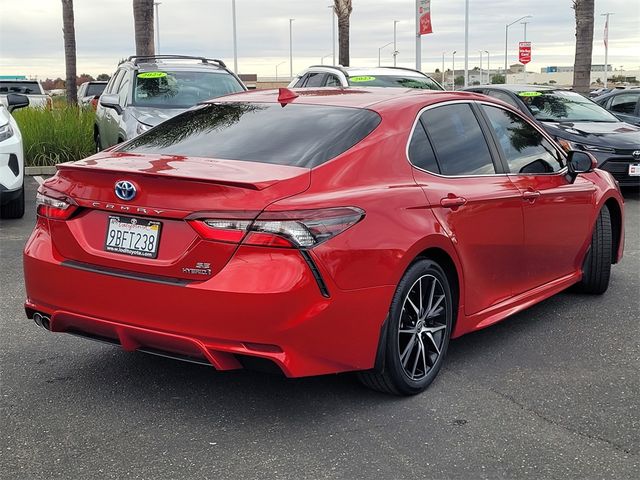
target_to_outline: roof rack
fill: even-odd
[[[203,57],[182,55],[143,55],[139,56],[137,55],[133,55],[128,57],[127,61],[130,61],[137,65],[143,60],[154,60],[175,59],[179,59],[198,60],[202,63],[208,64],[210,63],[214,63],[223,68],[226,68],[226,64],[222,60],[216,59],[211,59]]]
[[[325,68],[329,68],[337,70],[344,74],[347,78],[349,75],[347,71],[344,67],[340,66],[326,65],[312,65],[307,68],[316,68],[320,67]]]

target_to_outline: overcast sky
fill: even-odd
[[[280,75],[289,75],[288,19],[293,17],[294,72],[320,62],[320,57],[332,53],[330,0],[237,0],[239,72],[274,76],[276,63],[285,62],[279,68]],[[572,65],[574,54],[575,26],[571,0],[470,0],[470,68],[478,64],[479,50],[489,50],[492,68],[504,64],[504,26],[521,16],[532,15],[526,36],[532,43],[532,70],[549,65]],[[64,77],[64,61],[61,2],[57,0],[0,0],[0,75],[14,74],[35,75],[42,77]],[[160,15],[161,53],[192,54],[224,59],[232,67],[233,60],[231,17],[231,0],[161,0]],[[132,0],[74,0],[78,73],[113,73],[119,59],[134,53]],[[398,65],[415,66],[415,39],[414,0],[353,0],[354,9],[351,19],[351,65],[376,66],[379,47],[393,40],[393,20],[398,20]],[[616,68],[640,70],[640,0],[596,0],[596,22],[594,40],[593,63],[604,63],[603,29],[605,20],[599,13],[616,12],[611,18],[609,61]],[[464,0],[432,0],[433,34],[422,37],[423,69],[431,71],[441,67],[442,52],[447,51],[446,69],[451,67],[451,52],[457,49],[456,68],[462,68],[464,56]],[[509,64],[516,62],[517,42],[523,38],[523,25],[516,24],[509,29]],[[387,47],[383,52],[383,63],[392,64],[392,47]]]

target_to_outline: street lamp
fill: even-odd
[[[382,66],[381,65],[381,53],[382,49],[383,49],[388,46],[393,44],[393,42],[389,42],[381,47],[379,47],[378,63],[378,67]]]
[[[523,20],[528,18],[532,18],[532,16],[530,15],[526,15],[506,25],[505,30],[505,53],[504,66],[505,82],[506,80],[507,71],[508,65],[508,31],[509,27]]]
[[[277,83],[278,81],[278,67],[286,63],[287,62],[283,61],[278,64],[275,65],[275,77]]]
[[[482,68],[483,64],[482,62],[483,56],[483,52],[485,51],[479,51],[480,55],[480,83],[482,86],[483,80],[483,72]]]
[[[335,5],[330,5],[327,7],[331,9],[332,34],[332,46],[333,64],[335,67],[336,63],[336,31],[335,33],[336,28],[335,9]]]
[[[445,56],[446,52],[442,52],[442,69],[441,74],[442,85],[446,90],[445,79]]]
[[[524,21],[526,22],[520,22],[523,26],[524,33],[524,37],[523,41],[527,42],[527,24],[532,22],[528,22]]]
[[[397,47],[397,23],[399,23],[399,21],[398,20],[394,20],[394,22],[393,45],[394,50],[393,55],[393,66],[396,67],[397,55],[398,54]]]
[[[321,65],[325,64],[323,62],[325,57],[326,58],[332,56],[332,53],[330,53],[321,57]]]
[[[238,74],[237,51],[237,40],[236,17],[236,4],[235,0],[232,0],[232,26],[233,42],[234,64],[234,73]]]
[[[455,55],[457,52],[458,51],[453,51],[452,54],[452,70],[453,68],[452,77],[452,90],[456,91],[455,90]]]
[[[468,87],[468,62],[469,40],[469,0],[465,0],[465,51],[464,74],[464,87]]]
[[[491,84],[490,73],[490,55],[489,51],[485,51],[487,50],[483,51],[487,54],[487,84]]]
[[[292,80],[293,76],[293,56],[292,43],[293,45],[292,38],[292,24],[295,19],[291,18],[289,20],[289,39],[290,61],[290,77]]]
[[[156,54],[159,55],[160,53],[160,42],[159,21],[159,5],[161,5],[161,2],[154,2],[156,22]]]

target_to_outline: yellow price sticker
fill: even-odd
[[[518,93],[519,96],[524,97],[537,97],[542,95],[542,93],[540,92],[530,91],[532,92],[522,92]]]
[[[376,79],[376,77],[370,76],[355,76],[349,78],[349,81],[354,83],[363,82],[367,82],[372,81]]]
[[[145,79],[162,78],[167,76],[167,72],[142,72],[144,73],[140,73],[136,76],[139,78]]]

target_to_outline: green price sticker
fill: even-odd
[[[519,96],[524,97],[537,97],[542,95],[542,93],[540,92],[530,91],[532,92],[522,92],[518,93]]]
[[[372,81],[376,79],[376,77],[370,76],[354,76],[356,77],[351,77],[350,76],[349,81],[353,83],[363,82],[367,82]]]
[[[167,76],[167,73],[163,72],[142,72],[144,73],[140,73],[136,76],[139,78],[145,79],[162,78]]]

